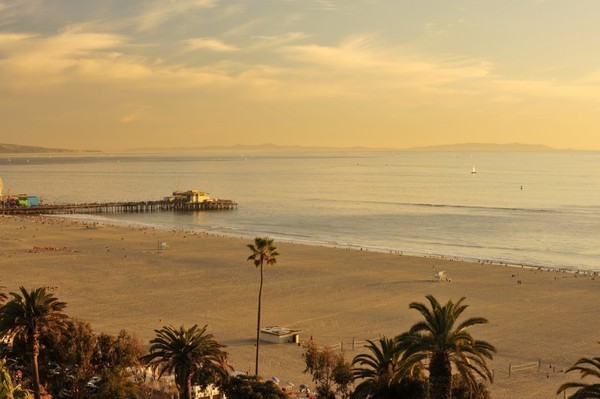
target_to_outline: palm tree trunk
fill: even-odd
[[[175,377],[175,382],[178,392],[178,399],[192,399],[192,392],[191,385],[192,375],[182,375],[176,373],[174,377]]]
[[[32,351],[31,352],[32,369],[33,379],[33,393],[35,399],[41,399],[40,389],[39,368],[38,364],[39,348],[39,341],[37,336],[38,335],[34,333],[31,338]]]
[[[181,387],[182,388],[182,392],[180,392],[180,399],[192,399],[192,386],[191,382],[192,378],[191,373],[185,380]]]
[[[452,392],[451,375],[452,371],[450,362],[448,358],[445,354],[433,354],[429,367],[429,371],[430,399],[452,399]]]
[[[263,284],[263,264],[261,260],[260,268],[261,276],[260,280],[260,284],[258,300],[258,310],[257,323],[256,344],[256,348],[255,371],[255,376],[258,376],[259,368],[258,369],[259,353],[260,330],[261,312],[261,303]]]

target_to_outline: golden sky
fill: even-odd
[[[543,144],[559,148],[600,149],[600,0],[251,0],[109,0],[105,1],[41,0],[0,0],[0,143],[81,149],[113,150],[140,147],[167,147],[273,143],[280,145],[390,147],[398,148],[467,142]]]

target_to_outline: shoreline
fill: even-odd
[[[489,319],[489,324],[472,330],[475,338],[489,341],[499,349],[490,365],[497,379],[490,389],[494,398],[553,398],[559,385],[578,376],[546,372],[552,366],[559,370],[568,368],[580,357],[593,356],[600,351],[596,326],[591,321],[600,319],[600,279],[571,273],[561,273],[443,259],[276,242],[279,254],[278,265],[265,270],[265,290],[263,294],[263,327],[275,325],[301,330],[301,342],[314,337],[320,345],[334,346],[384,335],[390,337],[405,331],[418,320],[418,315],[407,307],[413,301],[424,302],[428,293],[443,301],[466,297],[466,317],[479,316]],[[227,347],[233,367],[242,371],[253,369],[258,272],[247,260],[249,239],[205,233],[134,226],[97,226],[70,218],[2,216],[0,220],[0,284],[7,287],[3,292],[16,291],[21,284],[27,288],[50,286],[58,298],[67,303],[66,314],[88,321],[96,332],[115,334],[124,329],[138,336],[144,344],[152,338],[154,329],[167,325],[208,325],[208,331]],[[281,380],[312,385],[309,375],[303,374],[302,348],[295,345],[261,344],[260,369],[264,378],[276,376]],[[542,359],[541,372],[519,372],[508,378],[508,367]],[[432,282],[432,270],[447,272],[451,282]],[[357,349],[345,352],[347,360],[359,353]],[[167,248],[160,250],[159,242],[167,242]]]
[[[598,276],[600,272],[600,265],[595,269],[578,268],[574,266],[562,266],[551,264],[521,262],[513,259],[500,259],[483,257],[473,257],[439,253],[392,248],[387,248],[356,244],[342,244],[323,241],[303,241],[275,235],[270,237],[279,242],[295,245],[315,246],[328,248],[370,252],[395,255],[472,263],[510,267],[514,268],[577,274],[589,276]],[[121,222],[116,219],[105,218],[99,215],[73,214],[75,215],[36,215],[40,217],[59,218],[80,221],[84,223],[99,223],[116,227],[143,228],[153,228],[165,231],[177,231],[190,234],[198,233],[212,235],[217,237],[236,238],[247,240],[253,240],[256,235],[243,235],[228,233],[220,231],[212,231],[200,228],[190,229],[183,229],[173,225],[165,225],[126,220]]]

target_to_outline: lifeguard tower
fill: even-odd
[[[438,271],[434,270],[433,272],[433,276],[432,281],[436,282],[441,281],[448,281],[448,279],[447,275],[445,271]]]

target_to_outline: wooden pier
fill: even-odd
[[[225,210],[237,209],[238,204],[231,200],[216,199],[211,201],[195,202],[171,201],[166,200],[135,202],[90,203],[78,204],[47,205],[31,206],[0,206],[0,214],[9,215],[29,215],[52,214],[99,214],[122,213],[144,213],[166,211],[187,212],[202,211]]]

